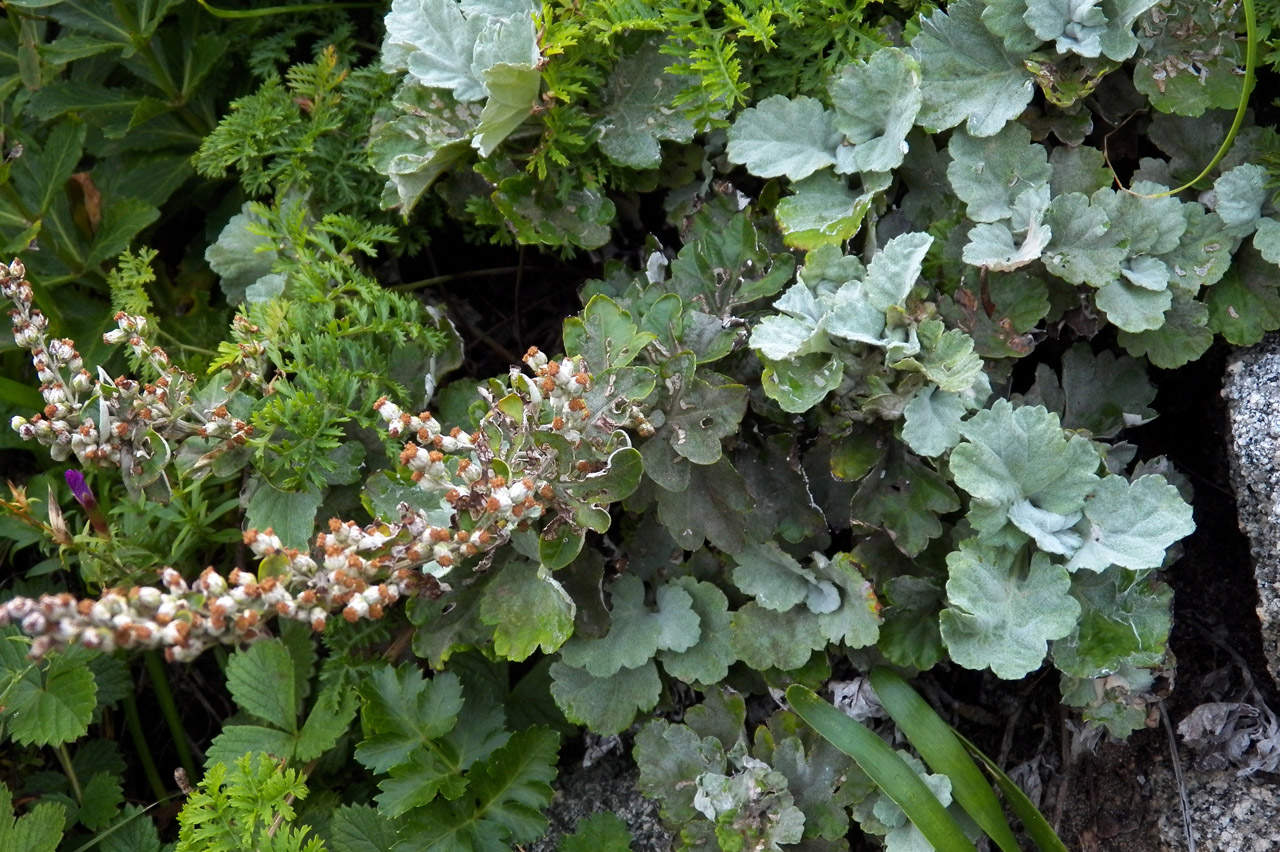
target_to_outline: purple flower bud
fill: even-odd
[[[83,474],[79,470],[69,469],[64,472],[65,479],[75,498],[85,510],[95,531],[104,538],[110,539],[111,535],[109,526],[103,514],[93,493],[85,481]]]
[[[83,474],[79,470],[69,469],[64,473],[65,479],[75,498],[86,510],[96,506],[97,502],[91,490],[85,481]]]

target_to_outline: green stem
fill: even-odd
[[[274,15],[322,11],[330,9],[365,8],[374,8],[378,3],[355,2],[302,4],[290,6],[275,6],[249,10],[226,10],[213,7],[205,0],[198,0],[199,4],[213,16],[226,19],[240,19],[273,16]]]
[[[449,274],[391,286],[386,289],[396,292],[411,291],[463,279],[510,274],[520,274],[524,268],[520,266],[472,270]]]
[[[1233,122],[1226,137],[1213,158],[1200,174],[1180,187],[1154,195],[1141,197],[1158,198],[1172,196],[1192,187],[1212,172],[1226,155],[1243,123],[1248,104],[1255,82],[1255,71],[1257,63],[1257,48],[1256,17],[1252,0],[1243,0],[1246,29],[1246,60],[1244,80]]]
[[[65,743],[56,746],[55,752],[71,785],[75,800],[80,806],[83,806],[83,792],[69,755],[66,749]]]
[[[164,664],[157,652],[150,651],[144,654],[144,661],[152,680],[156,697],[169,728],[182,765],[190,779],[194,782],[199,776],[173,696],[169,686]]]
[[[136,751],[149,785],[157,799],[163,799],[166,795],[166,790],[155,763],[142,727],[135,696],[130,692],[124,699],[124,707],[127,727],[134,742]]]

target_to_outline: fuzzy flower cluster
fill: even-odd
[[[274,534],[248,531],[244,541],[262,561],[258,573],[234,569],[225,578],[209,566],[189,585],[175,568],[163,569],[160,585],[107,590],[98,600],[77,600],[71,594],[45,595],[37,599],[15,598],[0,605],[0,625],[14,624],[34,639],[30,652],[33,659],[75,642],[100,650],[164,648],[169,661],[189,661],[214,644],[241,644],[269,635],[266,624],[274,617],[307,622],[313,630],[323,631],[330,614],[337,612],[347,621],[382,618],[387,607],[409,592],[439,594],[444,587],[423,582],[421,576],[402,565],[388,577],[389,556],[381,552],[392,529],[370,530],[333,520],[328,534],[319,535],[316,543],[323,556],[320,563],[295,549],[285,548]]]
[[[270,530],[245,532],[243,541],[260,561],[257,573],[236,569],[224,578],[210,566],[189,585],[175,569],[165,568],[160,585],[108,591],[99,599],[79,601],[67,594],[0,603],[0,625],[15,623],[33,640],[33,658],[73,642],[107,650],[164,647],[169,660],[190,660],[215,643],[240,644],[267,635],[267,622],[274,617],[298,620],[320,631],[336,613],[349,622],[384,617],[387,607],[406,595],[439,596],[451,590],[437,579],[467,561],[477,571],[485,569],[494,549],[509,540],[513,531],[533,528],[536,523],[573,524],[575,501],[591,501],[590,491],[579,488],[607,470],[610,455],[630,442],[611,419],[589,410],[585,398],[592,385],[580,358],[553,360],[531,349],[525,360],[535,370],[532,378],[514,368],[504,397],[485,394],[492,409],[475,432],[445,431],[431,413],[407,414],[384,397],[375,405],[391,437],[406,440],[399,458],[419,487],[439,497],[440,510],[429,512],[400,503],[398,522],[361,525],[332,519],[309,552],[285,547]],[[612,410],[606,393],[597,403]]]
[[[103,336],[107,344],[126,344],[138,360],[148,364],[158,376],[153,383],[126,378],[92,377],[71,339],[48,339],[48,319],[33,306],[33,291],[20,260],[6,267],[0,264],[0,294],[16,306],[10,311],[16,345],[30,351],[46,405],[42,413],[29,419],[15,415],[10,425],[25,440],[34,440],[49,448],[53,460],[63,461],[74,456],[83,467],[128,467],[137,469],[158,450],[147,435],[151,431],[172,442],[194,435],[221,439],[227,446],[245,443],[252,427],[232,417],[223,405],[206,412],[195,411],[189,401],[195,378],[174,366],[162,348],[147,343],[145,318],[120,312],[115,317],[117,328]]]

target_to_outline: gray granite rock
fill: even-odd
[[[1280,684],[1280,337],[1270,336],[1261,343],[1243,350],[1229,363],[1223,393],[1228,405],[1231,435],[1228,449],[1241,526],[1250,539],[1258,596],[1257,610],[1262,625],[1263,648],[1272,677]]]

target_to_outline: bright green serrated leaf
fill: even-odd
[[[230,764],[247,754],[265,753],[279,759],[288,760],[293,756],[296,742],[295,734],[286,731],[254,725],[225,725],[205,751],[206,765],[212,765],[218,763]]]
[[[397,837],[396,825],[381,814],[376,808],[366,805],[344,805],[336,810],[329,827],[329,843],[334,852],[386,852],[396,843]]]
[[[292,661],[288,651],[280,640],[273,639],[255,643],[233,655],[227,665],[227,686],[237,704],[251,714],[285,731],[296,732],[298,710],[296,701],[295,674]]]
[[[27,852],[54,852],[63,838],[66,808],[60,803],[49,802],[38,804],[21,817],[15,820],[12,802],[12,793],[7,784],[0,784],[0,849]]]
[[[940,614],[941,635],[953,661],[972,670],[990,669],[999,677],[1018,680],[1042,665],[1049,641],[1067,636],[1075,627],[1081,611],[1079,603],[1069,594],[1070,579],[1065,567],[1054,565],[1047,554],[1035,552],[1025,569],[1019,567],[1013,553],[1003,549],[988,548],[974,542],[966,542],[948,556],[947,606]]]
[[[268,482],[262,481],[253,493],[246,510],[246,528],[273,532],[286,547],[307,548],[315,531],[315,519],[324,495],[320,489],[314,487],[304,491],[284,491],[276,488]]]
[[[576,832],[562,837],[560,848],[560,852],[629,852],[631,848],[632,836],[626,825],[618,816],[611,812],[598,812],[584,818],[578,823]]]
[[[54,656],[39,670],[31,670],[13,682],[6,697],[3,717],[8,726],[9,736],[20,745],[58,745],[76,740],[86,733],[91,716],[97,704],[96,695],[97,688],[92,674],[81,659],[69,658],[67,654]]]
[[[426,681],[419,671],[406,668],[377,668],[370,679],[360,686],[358,691],[362,699],[361,718],[367,736],[356,748],[355,757],[363,765],[375,772],[386,772],[395,765],[404,762],[419,745],[440,738],[453,729],[463,705],[461,685],[457,675],[446,672]]]
[[[293,758],[304,762],[318,758],[335,746],[339,738],[347,732],[355,715],[358,705],[356,693],[327,686],[317,695],[315,703],[298,734]]]

